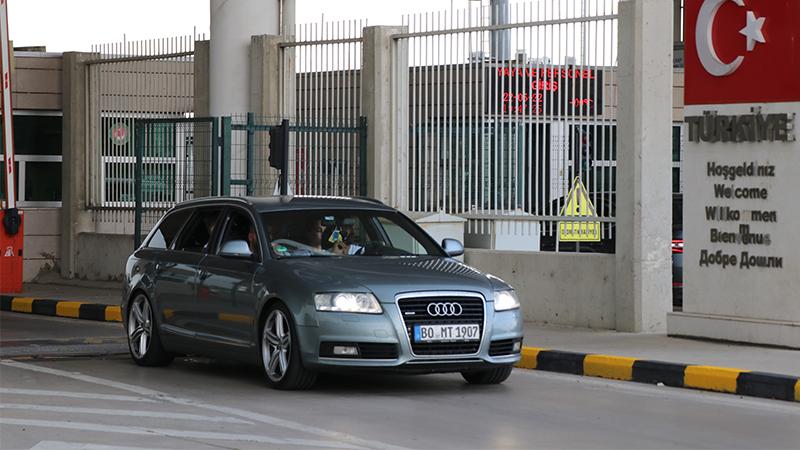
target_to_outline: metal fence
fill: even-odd
[[[279,172],[270,166],[269,132],[281,124],[282,119],[261,117],[249,113],[245,115],[207,118],[184,118],[136,119],[131,160],[131,173],[129,177],[106,178],[107,190],[121,193],[116,212],[121,216],[123,212],[130,214],[130,222],[137,246],[143,234],[150,230],[165,212],[179,202],[195,198],[219,195],[252,196],[278,195],[279,191],[278,179]],[[361,116],[355,124],[339,123],[312,126],[300,124],[289,125],[290,144],[288,149],[290,193],[298,194],[315,193],[322,195],[366,195],[364,165],[348,167],[350,161],[364,161],[366,151],[366,120]],[[306,135],[313,135],[317,142],[327,143],[338,151],[346,149],[352,153],[352,158],[344,160],[336,159],[332,152],[327,159],[308,160],[308,155],[317,156],[321,152],[314,152],[290,142],[303,142]],[[352,142],[352,148],[342,146],[347,142]]]
[[[289,126],[288,172],[290,194],[305,195],[366,196],[366,166],[360,163],[365,160],[367,123],[365,117],[320,117],[297,123],[290,119]],[[269,131],[278,126],[283,118],[272,118],[246,114],[231,117],[230,132],[223,117],[223,136],[230,134],[230,149],[224,153],[230,160],[231,195],[253,195],[260,196],[278,194],[279,171],[269,166]]]
[[[527,221],[540,229],[543,238],[556,234],[566,198],[576,179],[584,184],[598,217],[593,219],[603,222],[603,238],[609,236],[613,220],[616,167],[615,138],[617,35],[617,2],[613,0],[541,0],[504,6],[494,11],[486,7],[405,16],[404,21],[410,32],[394,36],[398,44],[395,49],[408,48],[407,54],[396,54],[397,62],[406,57],[409,65],[408,107],[409,197],[408,208],[412,211],[440,211],[465,217],[483,226],[483,219]]]
[[[215,118],[187,118],[183,119],[136,119],[133,138],[134,144],[133,172],[130,177],[110,178],[106,179],[107,189],[126,193],[120,211],[131,211],[137,244],[143,231],[148,231],[169,208],[182,201],[212,195],[218,195],[222,192],[220,163],[224,160],[220,156],[219,120]]]
[[[88,61],[87,180],[87,207],[91,212],[96,231],[128,234],[133,232],[133,213],[135,166],[135,141],[134,130],[138,120],[158,118],[184,119],[193,117],[194,66],[193,61],[194,42],[201,36],[187,36],[99,45],[92,47],[95,59]],[[186,161],[185,151],[191,152],[194,136],[198,133],[191,121],[162,132],[153,130],[153,136],[169,137],[175,144],[168,153],[148,155],[144,177],[178,179],[187,175],[182,166]],[[153,193],[152,202],[170,202],[185,198],[188,193],[166,189],[159,193]],[[158,151],[165,152],[167,147],[161,146]]]
[[[308,195],[364,195],[366,182],[363,165],[365,148],[362,139],[366,130],[366,122],[362,116],[361,97],[362,31],[367,24],[364,19],[298,25],[295,34],[297,40],[281,43],[284,92],[281,108],[293,124],[291,139],[290,184],[294,193]]]

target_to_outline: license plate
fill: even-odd
[[[480,339],[480,326],[476,324],[461,324],[457,325],[414,325],[414,342],[448,342],[471,341],[475,341]]]

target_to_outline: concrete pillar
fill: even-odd
[[[205,117],[210,116],[210,41],[206,40],[204,41],[195,41],[194,64],[194,102],[193,106],[195,117]]]
[[[91,221],[90,213],[86,209],[87,157],[87,129],[88,109],[86,92],[88,69],[87,61],[94,57],[89,53],[68,52],[63,54],[62,64],[62,108],[63,112],[62,139],[62,200],[61,223],[61,275],[65,278],[74,278],[77,270],[77,238],[79,233],[87,229]]]
[[[211,32],[210,53],[210,99],[209,110],[211,115],[218,116],[246,113],[249,105],[249,93],[246,87],[250,85],[249,80],[250,74],[249,65],[251,36],[264,34],[279,35],[282,28],[293,35],[295,0],[210,0],[210,28]]]
[[[408,53],[406,40],[395,41],[390,37],[394,34],[407,32],[407,27],[391,26],[364,27],[362,58],[362,110],[367,119],[367,191],[368,195],[394,207],[407,210],[408,185],[407,122]]]
[[[616,211],[616,329],[622,331],[664,332],[666,328],[666,312],[671,309],[671,146],[672,96],[672,4],[663,0],[621,0],[619,6],[619,85],[618,112]]]
[[[211,162],[212,126],[208,122],[194,123],[194,143],[193,148],[194,154],[193,161],[194,197],[202,197],[211,195]],[[193,108],[195,117],[209,117],[209,99],[210,89],[209,80],[210,58],[210,41],[195,41],[194,68],[194,99]]]
[[[293,106],[294,102],[293,90],[289,90],[288,86],[294,87],[294,60],[288,53],[284,59],[280,43],[284,40],[282,36],[260,35],[251,37],[249,63],[250,74],[249,95],[249,111],[253,112],[260,122],[277,123],[282,119],[295,117],[284,110],[283,103],[288,100]],[[274,190],[275,174],[269,165],[269,138],[266,132],[257,132],[254,137],[254,195],[259,196],[271,195]]]

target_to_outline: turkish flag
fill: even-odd
[[[685,61],[685,105],[783,102],[800,101],[800,0],[686,0],[684,13]]]

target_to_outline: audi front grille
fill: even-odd
[[[414,342],[414,326],[418,325],[479,324],[479,336],[483,337],[484,327],[484,303],[481,298],[473,297],[448,297],[422,297],[402,298],[398,300],[398,305],[414,355],[426,356],[445,355],[467,355],[477,353],[481,344],[481,340],[466,342],[452,342],[418,343]],[[431,316],[428,308],[430,304],[452,304],[457,303],[460,307],[460,315],[447,315]],[[459,308],[452,309],[448,308],[447,312],[458,312]],[[432,308],[435,315],[437,312]]]

